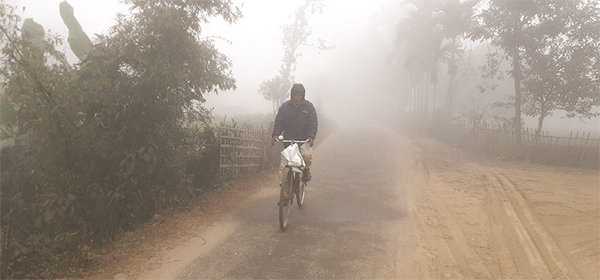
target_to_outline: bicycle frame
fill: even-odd
[[[301,178],[302,170],[295,166],[286,165],[282,172],[280,184],[280,199],[278,204],[279,206],[279,221],[281,230],[284,231],[287,226],[287,222],[290,210],[290,206],[294,203],[292,202],[295,196],[299,207],[303,206],[305,194],[305,190],[307,182]],[[294,144],[297,143],[307,143],[308,141],[283,140],[280,137],[279,142],[286,142]]]

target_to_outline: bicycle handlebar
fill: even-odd
[[[309,142],[308,138],[307,140],[284,140],[283,137],[284,136],[280,136],[275,138],[277,142],[292,143],[307,143]]]
[[[307,143],[310,141],[306,140],[277,140],[277,142],[290,143]]]

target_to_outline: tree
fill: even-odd
[[[578,115],[587,117],[594,116],[593,108],[598,103],[598,42],[598,2],[583,0],[571,1],[556,1],[550,2],[539,0],[515,1],[490,0],[488,8],[481,12],[481,25],[473,32],[473,38],[489,40],[491,44],[502,49],[506,58],[511,62],[512,69],[509,73],[514,79],[515,94],[512,104],[515,108],[514,125],[516,140],[520,145],[522,127],[521,114],[524,113],[529,116],[538,116],[538,134],[545,118],[555,110],[565,110],[568,116]]]
[[[265,97],[265,99],[273,101],[273,112],[276,112],[282,102],[281,100],[285,98],[285,94],[289,88],[290,82],[286,82],[282,76],[283,75],[278,75],[268,80],[263,82],[260,84],[258,92]],[[275,98],[277,95],[277,100],[271,99],[269,98]]]
[[[474,20],[474,7],[480,0],[460,1],[462,0],[447,0],[440,2],[438,8],[439,12],[435,15],[435,23],[440,26],[441,33],[444,38],[448,40],[447,44],[451,58],[447,61],[449,78],[447,91],[446,104],[448,117],[450,117],[453,92],[455,88],[456,77],[458,70],[458,65],[457,58],[461,56],[464,51],[461,39],[472,28]]]
[[[304,4],[298,7],[295,12],[294,23],[282,26],[283,32],[283,36],[282,40],[284,53],[280,70],[277,76],[261,83],[258,93],[268,100],[273,102],[273,110],[276,111],[286,99],[288,91],[293,83],[294,78],[293,73],[297,64],[298,50],[302,45],[305,45],[317,48],[321,50],[328,50],[334,48],[331,46],[327,46],[323,40],[319,40],[319,45],[308,45],[307,41],[312,32],[308,24],[308,15],[317,12],[321,12],[324,5],[322,0],[306,0]]]
[[[19,139],[35,140],[34,145],[17,145],[7,148],[2,147],[2,167],[0,181],[2,186],[0,210],[2,221],[2,253],[4,257],[0,259],[1,278],[45,278],[49,275],[41,274],[49,268],[48,260],[67,256],[53,250],[65,245],[66,235],[71,232],[72,223],[57,223],[63,214],[70,212],[72,204],[67,203],[54,204],[57,200],[49,194],[55,186],[42,180],[40,175],[46,171],[44,162],[49,166],[53,164],[62,165],[69,163],[63,159],[72,155],[70,133],[75,130],[71,112],[67,109],[73,103],[63,102],[63,91],[68,69],[60,61],[65,56],[54,48],[61,43],[60,39],[45,33],[43,27],[31,19],[26,19],[20,29],[21,18],[15,14],[15,8],[6,4],[2,1],[0,5],[0,40],[2,44],[2,52],[0,68],[0,80],[5,91],[2,97],[2,102],[10,106],[3,106],[3,120],[2,139],[17,141]],[[38,139],[42,138],[46,140],[38,145]],[[57,177],[61,174],[52,174]]]
[[[434,91],[438,82],[439,64],[443,60],[444,54],[441,45],[442,39],[432,19],[435,9],[436,2],[417,0],[412,1],[407,1],[406,4],[413,5],[415,9],[410,11],[407,17],[403,19],[398,23],[397,28],[396,45],[402,54],[402,65],[408,72],[412,98],[411,108],[417,108],[418,114],[423,115],[427,114],[426,98],[428,94],[426,85],[430,82],[434,84]]]
[[[5,125],[19,128],[12,136],[31,135],[32,145],[2,150],[1,202],[2,224],[2,254],[11,258],[2,258],[2,278],[63,278],[57,271],[89,260],[91,247],[100,245],[136,224],[145,221],[160,209],[189,199],[197,193],[191,184],[191,176],[185,172],[186,159],[197,150],[198,143],[211,140],[210,129],[205,134],[190,132],[189,123],[207,123],[211,112],[202,107],[205,94],[235,88],[235,80],[231,73],[231,61],[217,50],[212,41],[200,39],[201,27],[211,17],[220,16],[230,23],[242,17],[240,11],[228,0],[200,1],[152,0],[126,0],[132,14],[118,16],[117,23],[108,33],[99,37],[83,63],[73,67],[63,64],[64,54],[56,50],[61,40],[48,34],[42,40],[41,48],[32,43],[31,35],[19,28],[20,18],[14,14],[14,8],[0,2],[0,35],[3,43],[0,75],[6,99],[14,105]],[[4,165],[7,158],[11,160],[10,164]]]
[[[553,111],[563,110],[568,118],[577,116],[587,118],[599,116],[597,108],[600,104],[600,51],[600,6],[584,1],[557,1],[542,6],[536,16],[536,24],[529,27],[526,31],[531,39],[529,43],[524,45],[523,94],[523,111],[525,115],[538,118],[538,123],[535,140],[539,139],[545,117],[553,115]]]
[[[433,109],[435,110],[436,91],[439,80],[439,74],[442,63],[448,63],[449,82],[446,101],[447,112],[450,113],[451,99],[455,86],[455,80],[458,64],[457,60],[464,51],[460,39],[471,27],[474,5],[479,1],[439,0],[435,1],[413,0],[405,2],[413,5],[416,9],[410,12],[408,17],[402,20],[398,25],[397,44],[403,49],[405,60],[403,66],[409,70],[412,88],[417,90],[418,101],[420,110],[421,114],[427,115],[428,91],[426,85],[433,84]]]
[[[521,144],[522,119],[521,121],[522,91],[522,53],[523,45],[527,40],[527,36],[523,33],[526,26],[532,23],[537,10],[541,5],[545,5],[546,1],[536,0],[511,1],[503,0],[488,0],[488,8],[482,11],[480,15],[480,25],[475,28],[471,36],[475,39],[489,40],[492,46],[501,48],[504,52],[505,57],[510,61],[512,68],[509,74],[513,77],[515,90],[514,101],[515,113],[513,123],[517,143]]]

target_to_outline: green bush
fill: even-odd
[[[3,50],[3,63],[0,69],[6,102],[12,106],[2,112],[2,140],[13,139],[18,145],[2,149],[1,181],[2,247],[1,278],[45,278],[62,277],[93,258],[94,250],[124,231],[147,220],[160,210],[185,202],[210,186],[214,174],[215,151],[208,146],[216,137],[210,123],[210,111],[202,107],[203,95],[210,92],[235,88],[228,59],[218,52],[211,41],[199,40],[200,26],[210,16],[219,15],[231,23],[240,17],[239,11],[230,5],[230,1],[186,2],[163,0],[125,1],[132,6],[132,15],[119,17],[117,23],[107,35],[100,36],[85,60],[73,67],[65,63],[64,55],[54,48],[61,42],[60,38],[47,36],[42,45],[34,44],[18,26],[20,20],[4,2],[0,4]]]

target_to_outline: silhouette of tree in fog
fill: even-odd
[[[483,38],[489,40],[491,44],[504,50],[506,56],[511,63],[512,69],[510,73],[514,80],[514,88],[515,92],[514,101],[515,113],[513,121],[517,144],[521,142],[521,138],[522,122],[521,118],[522,90],[521,86],[522,82],[522,66],[521,49],[525,38],[523,30],[525,26],[532,18],[535,14],[535,6],[533,0],[516,1],[494,0],[488,0],[489,7],[481,13],[482,25],[474,31],[474,38]]]
[[[593,107],[598,106],[599,56],[598,34],[599,8],[597,1],[580,0],[566,1],[525,0],[520,1],[489,0],[487,8],[481,12],[481,25],[474,29],[473,38],[487,40],[494,46],[501,48],[504,52],[504,57],[510,61],[512,68],[509,74],[513,77],[515,94],[510,104],[516,108],[513,122],[516,141],[520,144],[522,127],[521,114],[538,117],[538,137],[545,117],[551,115],[553,110],[565,110],[568,118],[577,115],[587,117],[595,116]],[[498,65],[497,61],[491,59],[487,62]]]
[[[455,83],[459,65],[456,58],[463,56],[464,48],[461,38],[471,30],[474,20],[474,7],[479,0],[462,1],[460,0],[447,0],[441,1],[438,7],[438,12],[435,14],[434,21],[441,31],[443,38],[449,40],[447,44],[451,57],[447,62],[448,66],[449,81],[448,82],[446,102],[448,117],[451,112],[452,97],[456,88]]]
[[[552,115],[555,110],[565,111],[567,117],[595,117],[599,115],[598,110],[592,107],[600,105],[600,8],[584,1],[559,1],[541,6],[536,16],[538,22],[529,28],[530,39],[524,47],[523,92],[523,111],[525,115],[538,118],[538,125],[536,131],[536,140],[539,139],[545,117]]]
[[[401,20],[397,27],[397,36],[396,41],[398,46],[404,54],[404,67],[409,71],[411,88],[421,115],[428,115],[428,84],[433,84],[433,110],[436,109],[435,101],[440,69],[443,62],[448,65],[449,82],[447,90],[446,105],[448,115],[451,109],[451,100],[455,87],[455,79],[458,68],[457,59],[461,57],[463,51],[462,36],[470,30],[473,19],[473,8],[477,1],[442,0],[437,1],[413,0],[405,2],[413,5],[415,9],[410,12],[408,17]]]
[[[308,45],[307,41],[312,32],[308,24],[308,15],[317,12],[321,12],[324,5],[322,0],[307,0],[304,4],[298,7],[295,12],[294,22],[288,25],[282,27],[283,33],[283,37],[282,41],[284,53],[280,70],[278,75],[260,84],[258,91],[265,99],[273,102],[273,112],[275,112],[288,96],[288,91],[293,83],[294,78],[293,75],[297,62],[298,53],[297,52],[300,46],[304,45],[317,48],[321,50],[333,49],[331,46],[326,46],[323,40],[319,40],[319,45]]]
[[[403,62],[403,66],[408,72],[411,91],[411,110],[417,108],[417,113],[421,115],[427,115],[427,107],[426,102],[428,93],[426,85],[431,82],[434,86],[434,94],[433,98],[435,101],[435,91],[438,81],[438,74],[440,70],[440,63],[445,61],[447,57],[442,49],[441,42],[441,35],[436,28],[432,20],[434,9],[434,2],[418,0],[406,1],[407,4],[412,4],[416,9],[409,12],[408,16],[400,21],[397,26],[397,32],[396,45],[402,53]]]

